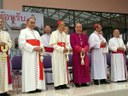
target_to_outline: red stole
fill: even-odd
[[[43,69],[44,71],[43,67],[44,69],[43,62],[41,62],[40,57],[40,53],[39,55],[39,71],[40,69],[39,73],[40,71],[39,76],[40,74],[39,79],[42,80],[44,79],[43,76],[44,78]],[[29,39],[27,40],[25,41],[33,46],[40,46],[40,41],[36,39]]]

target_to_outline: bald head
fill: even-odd
[[[35,19],[33,18],[28,18],[27,21],[27,27],[31,29],[34,29],[35,27]]]

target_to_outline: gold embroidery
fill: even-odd
[[[3,72],[2,77],[3,77],[2,84],[2,91],[5,91],[5,65],[7,58],[7,54],[6,53],[8,50],[8,45],[5,45],[5,47],[3,46],[1,46],[2,56],[2,66],[3,70],[2,74]]]
[[[3,46],[1,46],[2,54],[2,60],[6,60],[7,58],[7,54],[6,53],[8,50],[8,45],[5,45],[5,47]]]

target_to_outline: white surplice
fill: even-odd
[[[108,50],[106,45],[106,48],[100,48],[100,43],[103,42],[101,41],[106,42],[105,38],[100,34],[98,32],[94,31],[90,36],[89,38],[89,42],[88,40],[90,48],[92,48],[91,55],[91,78],[94,79],[99,79],[97,80],[102,79],[107,79],[107,65],[106,54]]]
[[[6,92],[10,90],[12,90],[12,84],[9,84],[8,79],[8,67],[7,60],[3,61],[5,62],[3,64],[2,56],[2,52],[0,52],[0,93],[2,93]],[[1,32],[0,35],[1,33],[0,43],[1,41],[6,43],[9,47],[9,49],[10,49],[12,45],[12,41],[11,41],[9,33],[5,31],[1,30],[0,31]]]
[[[50,40],[50,43],[49,43],[54,49],[52,56],[52,66],[53,74],[54,86],[56,87],[60,85],[66,84],[68,83],[67,72],[67,67],[66,58],[67,58],[65,54],[63,53],[64,47],[61,47],[57,45],[57,42],[64,42],[66,43],[66,47],[68,48],[68,44],[67,41],[68,43],[67,39],[67,35],[63,32],[61,33],[57,30],[53,32],[52,32]]]
[[[29,29],[31,28],[26,28],[22,30],[21,31],[19,37],[19,47],[21,48],[22,52],[22,92],[27,92],[37,90],[35,89],[45,90],[46,88],[45,84],[45,76],[43,76],[44,78],[43,80],[40,80],[39,77],[39,61],[38,63],[39,58],[38,56],[40,54],[34,51],[33,50],[35,46],[33,46],[30,44],[26,42],[26,40],[33,39],[38,39],[41,43],[40,48],[41,46],[44,50],[43,46],[43,42],[42,44],[41,38],[38,32],[34,30]]]
[[[126,80],[126,75],[127,77],[126,72],[127,74],[126,67],[126,63],[124,55],[125,56],[123,53],[111,53],[111,81],[121,81]],[[120,38],[118,38],[114,37],[110,39],[109,42],[109,49],[113,52],[117,52],[118,47],[123,47],[125,50],[125,46],[123,40]]]

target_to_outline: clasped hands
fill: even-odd
[[[63,53],[67,53],[68,51],[68,49],[66,48],[64,48]]]
[[[84,46],[86,47],[82,48],[81,52],[84,53],[89,51],[89,47],[88,46]]]
[[[118,50],[123,50],[124,52],[124,48],[122,47],[118,47],[117,51]]]
[[[100,44],[101,47],[106,47],[106,42],[102,41]]]
[[[37,46],[39,47],[34,47],[34,49],[33,50],[37,52],[41,52],[43,49],[44,48]]]
[[[1,43],[0,41],[0,46],[5,46],[6,44],[6,43],[2,41]]]

